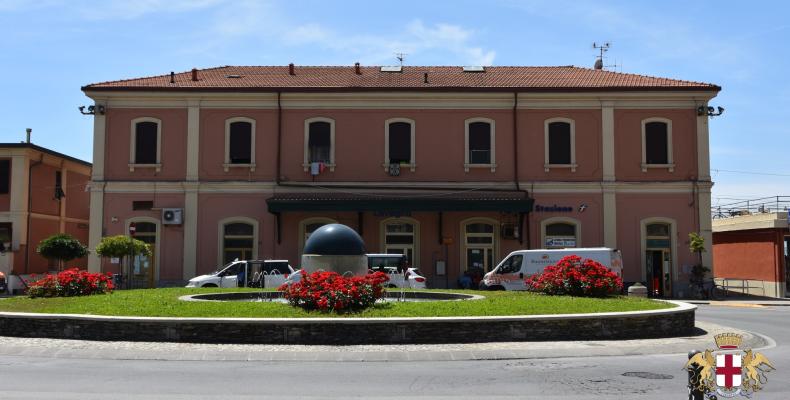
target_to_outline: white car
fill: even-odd
[[[407,261],[406,256],[402,254],[389,254],[382,253],[378,254],[367,254],[368,260],[368,268],[372,271],[381,271],[387,273],[390,279],[388,283],[388,287],[405,288],[422,289],[426,289],[426,278],[422,276],[418,268],[412,267],[406,267]]]
[[[239,260],[237,259],[209,274],[203,275],[190,279],[186,287],[190,288],[199,287],[213,287],[230,288],[243,287],[276,288],[284,284],[287,278],[295,272],[289,264],[287,260]]]

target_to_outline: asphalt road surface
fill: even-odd
[[[333,399],[361,398],[486,399],[564,398],[571,399],[686,399],[685,354],[664,354],[631,356],[589,357],[579,353],[579,357],[519,360],[415,362],[284,362],[105,360],[10,356],[0,356],[0,399],[268,399],[272,398]],[[778,346],[761,350],[778,369],[770,373],[766,389],[754,395],[754,399],[790,399],[790,307],[741,308],[725,306],[700,306],[697,319],[760,333],[775,340]]]

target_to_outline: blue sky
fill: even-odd
[[[78,113],[76,106],[90,104],[78,88],[88,83],[223,65],[283,65],[291,62],[304,65],[394,64],[394,52],[407,53],[406,65],[563,65],[592,66],[595,58],[592,41],[611,41],[608,63],[617,62],[625,72],[717,83],[724,89],[712,104],[726,107],[725,115],[711,120],[711,146],[715,204],[730,199],[790,194],[790,157],[786,157],[790,132],[787,122],[790,106],[789,6],[785,2],[593,1],[336,1],[152,0],[130,1],[0,0],[0,142],[23,141],[25,127],[33,128],[33,142],[84,159],[91,159],[92,119]]]

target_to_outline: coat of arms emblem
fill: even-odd
[[[751,397],[753,393],[759,391],[767,381],[766,373],[775,369],[768,359],[762,354],[749,349],[741,349],[742,336],[734,333],[725,333],[714,336],[714,340],[719,350],[708,350],[694,354],[687,363],[685,368],[694,373],[690,383],[691,390],[704,393],[706,397],[719,396],[726,398],[731,398],[737,396]]]

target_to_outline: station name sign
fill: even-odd
[[[559,206],[555,204],[553,205],[540,205],[536,204],[534,210],[536,212],[574,212],[574,207],[568,206]]]

